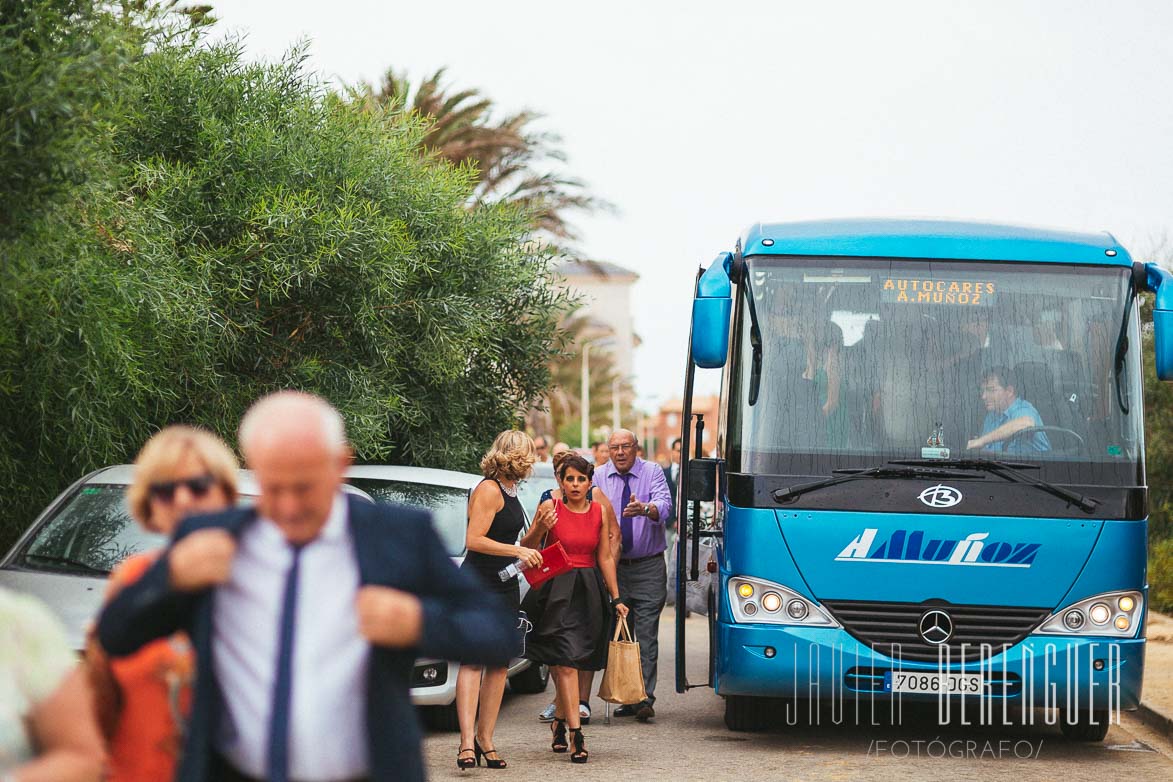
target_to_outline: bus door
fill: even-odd
[[[724,366],[728,350],[729,320],[732,306],[730,272],[733,256],[722,252],[707,269],[698,271],[689,341],[682,413],[681,465],[677,495],[676,606],[676,691],[682,693],[693,687],[712,686],[715,655],[714,627],[716,607],[710,598],[708,611],[709,645],[709,670],[706,682],[690,684],[687,675],[686,623],[688,583],[698,581],[701,567],[699,541],[705,537],[719,537],[720,532],[701,528],[701,501],[720,502],[717,479],[719,460],[704,457],[703,438],[705,423],[702,415],[697,415],[694,429],[692,407],[696,367],[717,368]]]

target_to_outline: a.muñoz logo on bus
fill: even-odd
[[[961,539],[931,538],[922,530],[894,530],[891,535],[877,543],[878,528],[867,528],[849,543],[838,555],[835,561],[860,561],[902,563],[919,563],[968,566],[1030,567],[1042,545],[1038,543],[987,541],[989,532],[974,532]]]

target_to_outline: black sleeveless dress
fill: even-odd
[[[499,571],[516,561],[514,557],[490,555],[479,552],[468,551],[460,568],[476,573],[486,590],[499,596],[514,613],[514,619],[520,603],[520,588],[517,575],[503,582],[498,577]],[[521,503],[517,497],[508,495],[497,481],[498,486],[504,500],[504,506],[497,512],[485,536],[496,542],[508,545],[516,544],[524,524],[525,516]]]

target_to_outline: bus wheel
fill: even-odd
[[[766,712],[762,699],[748,696],[727,695],[725,699],[725,711],[724,720],[727,728],[733,731],[743,732],[758,731],[765,727],[766,721]]]
[[[1067,715],[1061,715],[1060,722],[1061,731],[1066,738],[1071,741],[1090,742],[1103,741],[1108,731],[1110,715],[1108,711],[1089,711],[1083,710],[1076,715],[1075,722],[1069,722]]]

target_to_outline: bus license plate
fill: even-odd
[[[898,693],[918,693],[960,695],[977,695],[983,692],[983,679],[981,674],[934,673],[905,671],[889,671],[884,673],[884,691]]]

